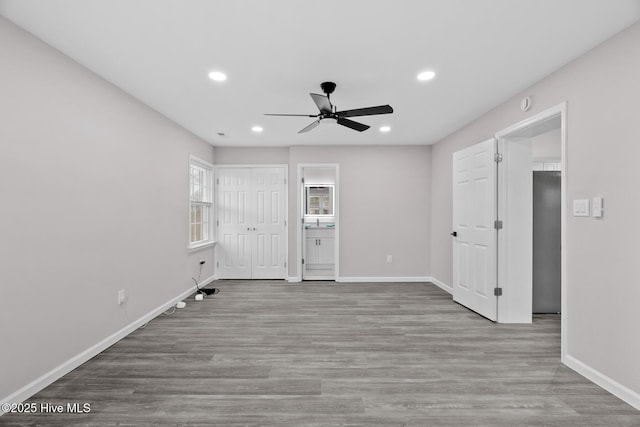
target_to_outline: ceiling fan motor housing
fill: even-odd
[[[321,88],[324,93],[328,95],[334,92],[336,85],[334,82],[325,82],[321,83]]]

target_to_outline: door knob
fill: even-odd
[[[450,233],[451,236],[456,237],[457,237],[457,233],[458,232],[454,231]]]

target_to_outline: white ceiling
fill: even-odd
[[[0,0],[1,14],[215,146],[274,146],[328,144],[431,144],[478,117],[631,24],[640,19],[640,0],[327,0],[321,1],[279,0]],[[321,93],[319,84],[327,79],[338,83],[332,100],[339,110],[389,104],[396,110],[390,115],[353,118],[373,127],[361,133],[339,126],[320,126],[307,134],[296,133],[314,120],[302,117],[265,117],[263,113],[318,113],[308,93]],[[225,83],[215,83],[206,76],[213,69],[224,71],[229,76]],[[438,74],[431,82],[418,82],[415,75],[428,68]],[[383,124],[393,128],[384,135],[377,130]],[[265,129],[260,135],[250,131],[255,124]]]

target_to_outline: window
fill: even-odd
[[[189,248],[196,248],[213,243],[211,226],[212,212],[212,165],[206,162],[192,156],[190,159],[190,233]]]

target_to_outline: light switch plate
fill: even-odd
[[[573,217],[586,217],[590,216],[590,199],[574,199],[573,202]]]
[[[601,218],[603,215],[603,198],[599,197],[596,197],[592,199],[592,216],[596,218]]]

